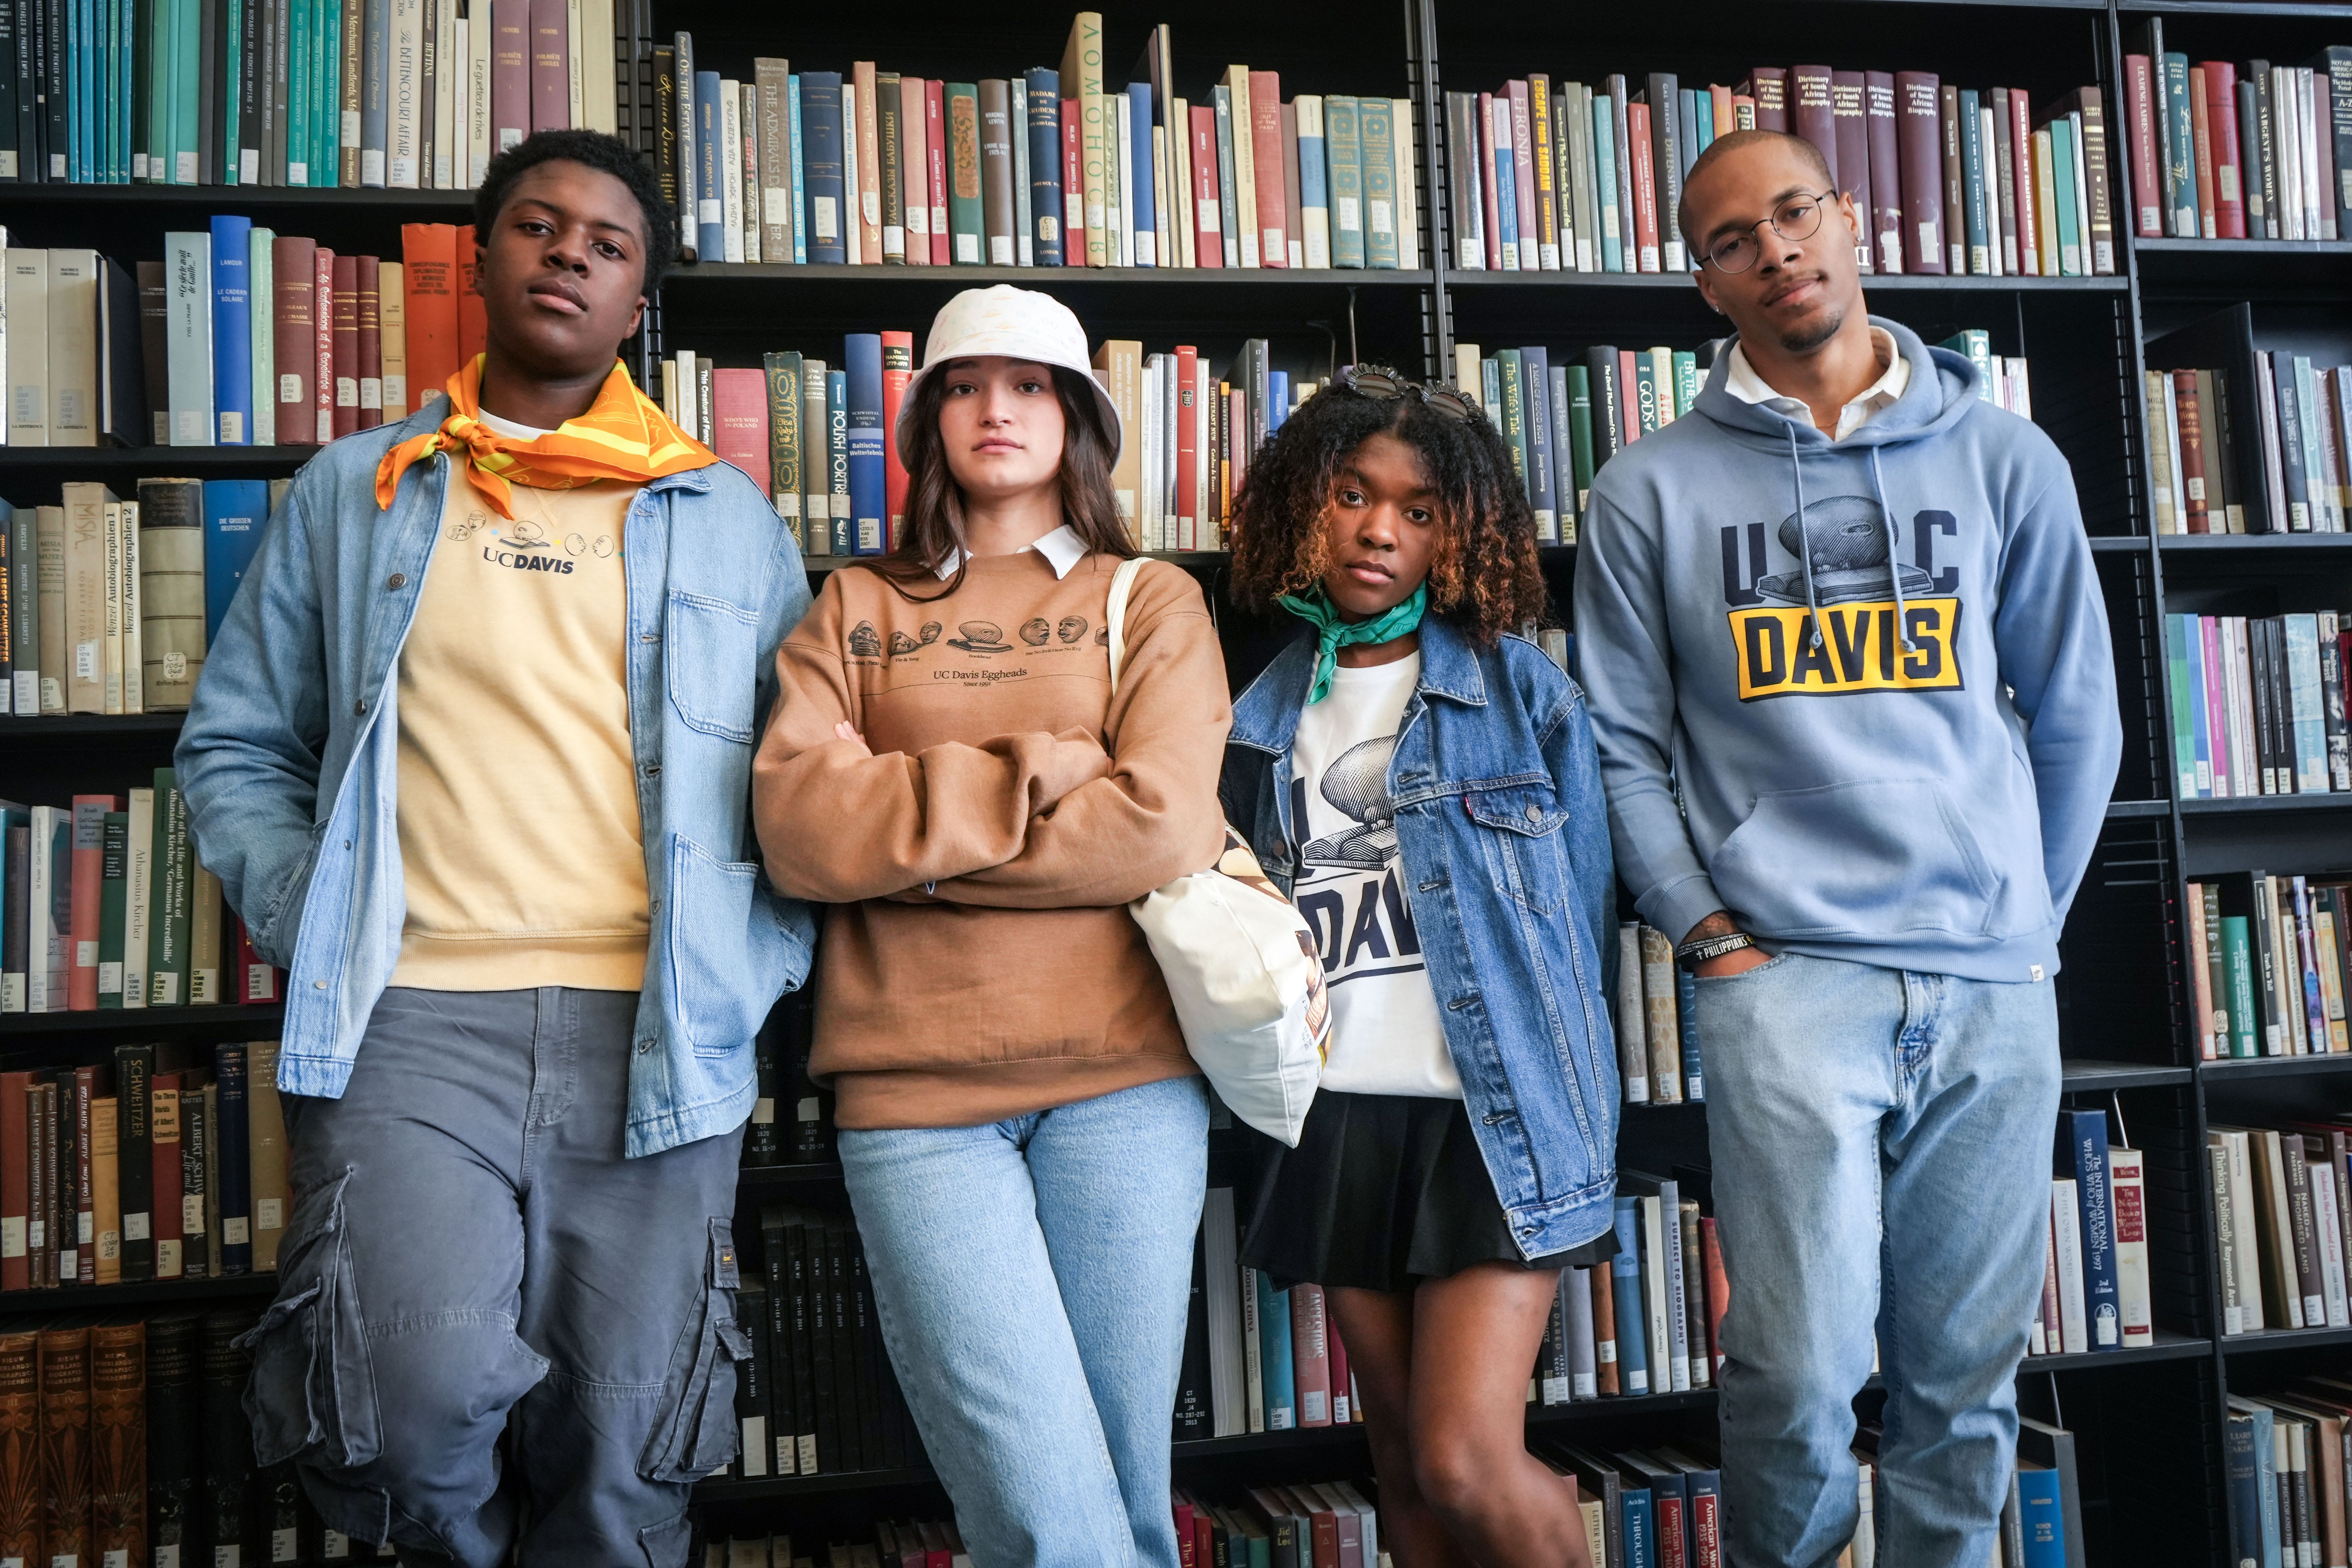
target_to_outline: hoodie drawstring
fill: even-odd
[[[1889,570],[1896,612],[1896,632],[1902,646],[1906,652],[1916,653],[1916,649],[1907,629],[1907,613],[1900,565],[1895,559],[1896,530],[1885,495],[1877,444],[1868,447],[1868,465],[1886,540]]]
[[[1811,647],[1817,651],[1823,644],[1820,613],[1814,585],[1806,515],[1806,502],[1802,481],[1801,451],[1793,423],[1787,426],[1790,451],[1795,500],[1795,514],[1800,531],[1799,552],[1805,585],[1810,624],[1811,627]]]

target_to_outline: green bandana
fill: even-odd
[[[1318,641],[1314,679],[1307,700],[1309,706],[1327,697],[1333,679],[1338,647],[1348,645],[1385,643],[1415,631],[1426,609],[1427,593],[1425,581],[1405,600],[1370,622],[1345,622],[1319,584],[1308,596],[1279,595],[1276,601],[1286,610],[1316,626]]]

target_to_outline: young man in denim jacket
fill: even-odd
[[[175,756],[198,847],[266,958],[290,970],[279,1072],[292,1151],[293,1213],[281,1246],[279,1297],[254,1332],[247,1405],[260,1463],[296,1461],[330,1528],[425,1563],[683,1564],[690,1483],[735,1455],[734,1197],[741,1127],[755,1100],[752,1038],[775,998],[804,977],[813,933],[808,911],[766,887],[747,823],[752,740],[774,689],[773,650],[809,603],[797,548],[755,487],[682,434],[634,389],[616,357],[675,247],[674,222],[649,174],[614,138],[567,131],[533,137],[493,161],[476,202],[488,348],[404,421],[338,442],[309,463],[275,514],[211,656]]]
[[[1597,478],[1576,585],[1577,628],[1620,867],[1642,912],[1697,971],[1696,1021],[1706,1059],[1714,1190],[1730,1280],[1721,1411],[1727,1561],[1826,1568],[1853,1536],[1857,1513],[1852,1398],[1872,1373],[1874,1332],[1888,1390],[1875,1510],[1883,1558],[1906,1566],[1986,1562],[2015,1452],[2014,1374],[2042,1284],[2060,1061],[2053,984],[2062,923],[2099,833],[2122,742],[2104,603],[2064,458],[2034,425],[1984,402],[1970,362],[1864,313],[1854,257],[1861,226],[1810,143],[1754,131],[1719,140],[1693,164],[1680,217],[1705,298],[1738,328],[1691,414],[1612,459]]]

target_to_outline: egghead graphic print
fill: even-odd
[[[1309,837],[1301,849],[1294,901],[1316,934],[1325,972],[1333,985],[1367,976],[1415,973],[1425,968],[1402,882],[1394,808],[1385,784],[1397,737],[1390,734],[1359,742],[1336,757],[1316,784],[1316,794],[1331,810],[1309,814],[1307,779],[1293,780],[1293,820],[1304,834],[1319,821],[1327,830]]]
[[[1901,548],[1906,531],[1869,497],[1848,495],[1820,499],[1781,520],[1772,535],[1792,563],[1784,571],[1769,572],[1765,522],[1724,526],[1720,533],[1727,617],[1743,701],[1793,695],[1840,696],[1873,691],[1958,689],[1963,684],[1955,646],[1962,610],[1957,567],[1936,568],[1935,541],[1958,532],[1952,513],[1922,510],[1909,524],[1912,560],[1895,560],[1889,547]]]

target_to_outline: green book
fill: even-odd
[[[958,264],[977,265],[986,260],[986,245],[980,159],[980,121],[977,87],[971,83],[950,81],[945,85],[945,112],[949,140],[947,165],[952,260]],[[1106,153],[1104,161],[1107,171],[1111,162]]]
[[[1397,201],[1396,152],[1394,144],[1394,111],[1391,100],[1381,98],[1361,98],[1357,100],[1363,174],[1366,264],[1370,268],[1396,269],[1400,265]]]
[[[1325,100],[1325,153],[1327,163],[1327,191],[1331,205],[1332,262],[1336,268],[1363,268],[1366,256],[1362,205],[1363,185],[1358,100],[1347,95],[1328,95]]]
[[[223,15],[223,42],[220,53],[220,92],[222,100],[221,176],[224,183],[236,183],[240,163],[240,137],[245,130],[240,121],[238,84],[240,79],[242,40],[241,33],[243,7],[251,0],[220,0]],[[250,297],[258,300],[273,299],[271,295],[256,293]],[[265,421],[257,418],[251,422],[255,426]],[[264,384],[257,379],[253,384],[257,388]],[[252,281],[248,273],[248,289]]]
[[[769,408],[772,491],[776,510],[805,554],[806,536],[803,514],[803,437],[801,425],[801,400],[803,363],[802,354],[787,351],[763,354]]]
[[[155,769],[153,784],[156,798],[152,872],[155,906],[150,916],[151,952],[148,994],[152,1006],[187,1005],[189,995],[189,957],[192,903],[192,860],[184,799],[177,788],[173,769]]]
[[[2233,1058],[2251,1058],[2256,1055],[2254,984],[2248,918],[2242,915],[2224,915],[2221,921],[2222,957],[2228,983],[2230,1054]]]
[[[1661,395],[1671,395],[1671,389],[1660,386],[1655,355],[1647,350],[1634,353],[1636,405],[1639,431],[1643,436],[1654,433],[1669,421],[1661,418],[1659,401]]]
[[[1586,510],[1594,471],[1594,441],[1590,371],[1583,363],[1566,366],[1571,464],[1576,511],[1580,519]]]
[[[344,0],[318,0],[317,44],[320,67],[315,80],[316,100],[312,118],[315,143],[310,183],[316,187],[339,185],[341,104],[342,20]],[[462,142],[466,132],[462,108],[457,114],[454,139]],[[436,65],[436,70],[447,69],[455,80],[454,62],[449,66]],[[459,103],[464,103],[464,87],[457,87]],[[443,154],[436,148],[436,163]]]
[[[1979,374],[1978,395],[1982,402],[1996,402],[1992,387],[1992,366],[1989,333],[1981,329],[1966,329],[1941,342],[1938,345],[1969,358]]]
[[[123,964],[126,933],[128,872],[128,813],[108,812],[103,816],[101,850],[100,926],[98,968],[98,1006],[101,1009],[121,1009],[124,1004]]]
[[[316,54],[314,16],[317,0],[292,0],[288,8],[290,36],[281,46],[286,48],[288,88],[286,122],[287,165],[283,183],[289,186],[312,184],[308,170],[312,97]]]
[[[2176,798],[2186,800],[2200,796],[2188,642],[2196,624],[2195,617],[2169,613],[2164,618],[2168,694],[2171,701],[2178,784]]]
[[[1696,366],[1695,351],[1675,351],[1672,357],[1675,387],[1675,416],[1680,417],[1692,412],[1701,384]]]
[[[2053,184],[2055,200],[2061,276],[2081,276],[2084,270],[2082,250],[2078,237],[2072,126],[2065,116],[2055,116],[2048,123],[2052,142]]]
[[[1524,490],[1533,489],[1528,480],[1526,417],[1527,399],[1521,354],[1516,350],[1500,350],[1496,356],[1497,386],[1500,394],[1500,427],[1512,457],[1514,468]]]

